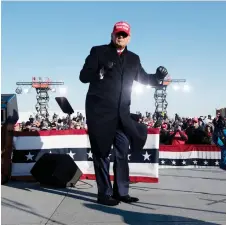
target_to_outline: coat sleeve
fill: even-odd
[[[141,116],[137,114],[131,113],[130,114],[131,118],[137,122],[139,122],[139,121],[141,118]]]
[[[138,57],[138,63],[137,76],[136,74],[135,81],[136,81],[144,85],[156,86],[159,83],[157,78],[156,75],[157,74],[148,74],[143,68],[141,64],[139,56]]]
[[[89,83],[96,80],[99,80],[98,67],[98,56],[96,47],[92,47],[90,51],[90,53],[85,60],[85,62],[81,71],[80,70],[80,74],[79,78],[82,83]]]

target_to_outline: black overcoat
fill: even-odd
[[[155,75],[147,74],[142,67],[140,61],[139,56],[125,49],[121,56],[119,56],[116,49],[112,43],[105,45],[92,47],[90,53],[86,59],[83,67],[80,73],[80,81],[83,83],[90,83],[86,98],[86,102],[85,106],[88,130],[88,131],[92,152],[102,157],[107,157],[109,153],[114,140],[116,129],[119,121],[121,121],[125,134],[129,137],[131,150],[142,150],[147,138],[147,129],[145,125],[139,123],[132,118],[130,112],[131,96],[132,86],[134,80],[146,85],[157,85],[157,80]],[[104,67],[108,69],[103,79],[100,79],[99,70]],[[108,67],[113,64],[112,68]]]

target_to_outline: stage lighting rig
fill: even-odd
[[[159,84],[155,86],[152,86],[152,88],[155,88],[154,98],[155,100],[155,111],[154,115],[167,115],[167,109],[168,103],[166,99],[167,95],[167,87],[172,83],[185,83],[186,81],[186,79],[171,79],[169,75],[167,75],[164,79],[160,80]]]
[[[49,78],[33,77],[31,82],[16,82],[17,87],[15,91],[17,94],[28,93],[29,93],[29,89],[33,88],[36,90],[37,96],[36,94],[37,103],[35,106],[37,113],[45,118],[49,116],[48,109],[49,96],[48,92],[51,90],[53,92],[57,91],[56,90],[55,86],[64,85],[64,82],[57,82],[51,81]]]

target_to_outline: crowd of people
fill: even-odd
[[[175,118],[171,119],[167,118],[165,115],[161,116],[161,115],[156,118],[151,117],[150,113],[146,113],[146,116],[141,116],[141,122],[147,125],[148,128],[160,128],[160,144],[169,145],[197,144],[214,144],[212,137],[213,132],[218,120],[225,119],[218,112],[215,118],[210,115],[191,118],[180,117],[178,114],[175,114]]]
[[[54,130],[58,130],[77,129],[87,129],[87,125],[85,119],[81,112],[77,112],[77,115],[71,118],[67,116],[61,118],[56,114],[53,115],[52,118],[48,117],[45,118],[39,115],[33,116],[31,115],[28,121],[16,124],[15,129],[15,131],[35,131]]]
[[[187,118],[181,117],[177,114],[175,114],[175,118],[169,119],[166,115],[156,114],[152,115],[150,112],[146,112],[146,115],[142,115],[139,111],[135,113],[139,115],[140,123],[146,124],[148,128],[160,128],[160,144],[167,145],[199,144],[214,144],[212,140],[212,135],[217,122],[221,116],[219,112],[214,119],[210,115],[191,118]],[[52,130],[82,129],[88,130],[85,117],[82,113],[77,112],[77,116],[70,118],[68,116],[61,118],[56,114],[53,115],[52,118],[43,118],[39,116],[30,116],[29,120],[16,125],[15,128],[16,131],[29,131]]]

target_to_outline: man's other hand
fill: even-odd
[[[168,75],[168,72],[166,68],[162,66],[159,66],[156,71],[157,79],[162,80]]]

